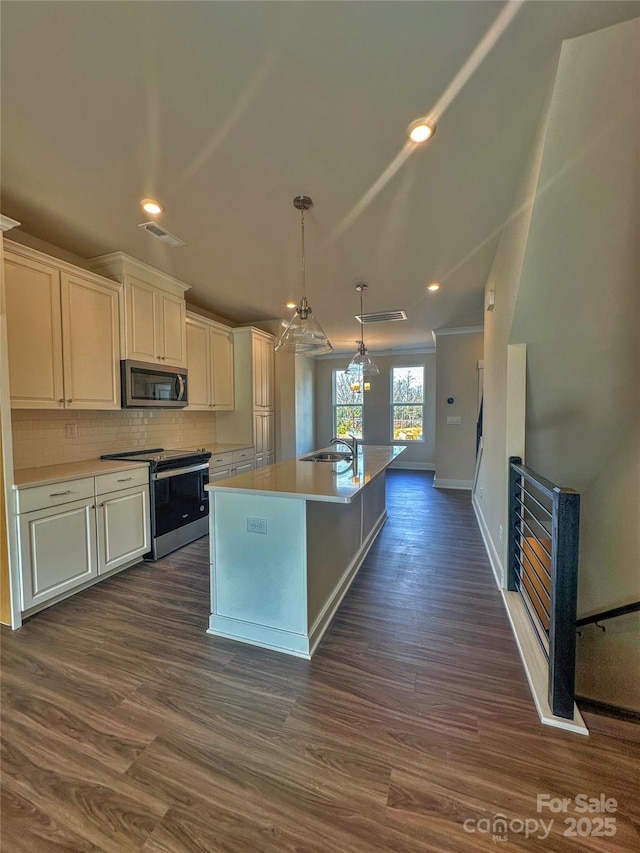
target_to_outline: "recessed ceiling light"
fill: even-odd
[[[415,143],[421,143],[425,142],[435,134],[436,127],[435,123],[424,118],[420,118],[411,123],[408,128],[408,135],[410,140]]]
[[[150,214],[155,215],[159,214],[163,212],[164,208],[157,200],[146,198],[141,200],[140,204],[145,211]]]
[[[297,302],[293,301],[288,301],[286,304],[286,308],[291,309],[293,309],[297,307]]]
[[[431,282],[426,288],[430,291],[438,291],[440,288],[440,284],[436,282]]]

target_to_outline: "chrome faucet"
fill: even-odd
[[[358,439],[350,433],[349,435],[350,441],[346,438],[338,437],[332,438],[330,442],[331,445],[339,444],[343,444],[350,449],[353,459],[357,461],[358,443]]]

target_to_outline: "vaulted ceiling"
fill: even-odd
[[[306,220],[308,299],[338,352],[352,350],[359,335],[357,281],[369,283],[364,312],[404,308],[408,321],[366,326],[366,341],[372,351],[429,346],[433,329],[483,323],[483,289],[500,234],[525,166],[562,41],[639,15],[637,2],[389,2],[2,2],[2,213],[21,221],[23,231],[86,258],[120,249],[193,285],[188,300],[239,323],[291,316],[284,303],[300,296],[300,217],[291,200],[303,192],[315,203]],[[149,219],[139,208],[140,198],[159,197],[166,209],[158,221],[187,244],[172,250],[136,226]],[[435,110],[438,132],[425,146],[404,149],[408,123]],[[432,280],[442,283],[437,294],[425,290]]]

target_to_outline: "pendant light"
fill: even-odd
[[[360,378],[365,377],[377,376],[380,372],[377,366],[370,357],[364,342],[363,300],[363,292],[368,289],[368,285],[362,282],[357,284],[355,290],[360,292],[360,321],[363,327],[362,332],[362,340],[357,342],[357,349],[347,369],[347,373],[354,375]]]
[[[312,316],[312,310],[307,301],[305,289],[305,249],[304,226],[304,212],[312,207],[313,201],[309,196],[298,196],[293,199],[293,206],[301,212],[301,241],[302,255],[301,298],[294,315],[281,334],[275,346],[275,352],[285,352],[304,353],[316,355],[333,352],[333,348],[321,326]]]

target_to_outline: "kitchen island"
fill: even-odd
[[[288,460],[205,487],[210,491],[211,612],[208,633],[307,658],[312,655],[386,519],[385,470],[403,450],[402,446],[360,446],[356,466],[345,460],[334,462]]]

